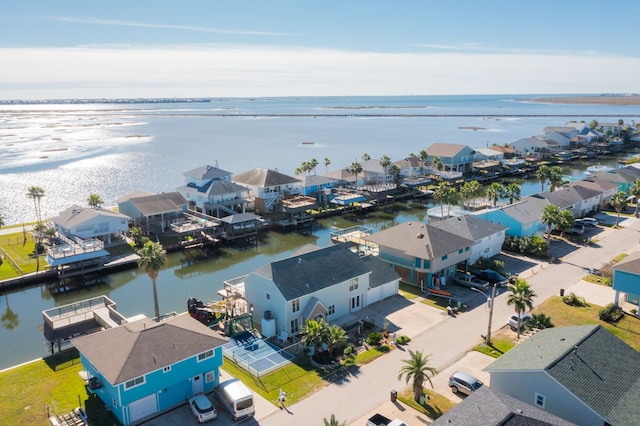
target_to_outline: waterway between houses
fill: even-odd
[[[222,248],[216,256],[201,262],[189,264],[182,252],[168,255],[168,264],[160,273],[157,282],[160,309],[162,313],[187,311],[186,301],[191,296],[205,301],[218,300],[217,291],[223,288],[223,281],[249,273],[258,268],[273,261],[285,258],[306,244],[325,246],[330,242],[330,235],[333,230],[358,225],[370,226],[374,231],[409,221],[427,221],[427,208],[433,206],[428,199],[417,199],[382,207],[364,217],[335,216],[317,220],[307,235],[293,231],[283,232],[276,230],[261,234],[257,245],[245,248]],[[0,348],[0,370],[48,354],[41,329],[42,311],[54,307],[105,294],[116,302],[118,311],[127,317],[142,313],[150,317],[154,315],[151,281],[145,273],[137,269],[133,269],[109,275],[103,285],[69,293],[52,295],[45,285],[16,290],[0,295],[0,341],[5,342]],[[536,179],[522,181],[522,196],[539,192],[540,184]],[[575,179],[583,176],[585,165],[566,168],[566,175]],[[615,161],[611,160],[609,165],[615,165]]]

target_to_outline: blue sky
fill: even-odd
[[[0,17],[0,99],[156,97],[183,97],[364,95],[512,94],[579,93],[639,93],[637,76],[640,69],[640,28],[633,22],[640,13],[640,1],[545,0],[416,0],[412,1],[346,0],[306,1],[302,0],[218,1],[112,0],[105,2],[78,0],[26,0],[5,2]]]

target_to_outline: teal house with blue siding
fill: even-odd
[[[613,277],[612,287],[615,292],[615,297],[614,304],[619,305],[621,293],[625,301],[632,304],[638,305],[638,309],[640,312],[640,253],[635,253],[630,255],[612,267],[614,272]]]
[[[182,314],[157,323],[146,317],[95,333],[73,339],[72,343],[79,351],[88,392],[100,398],[105,405],[124,426],[138,424],[184,403],[194,394],[211,392],[219,382],[219,369],[223,363],[222,346],[227,340],[187,314]]]
[[[506,235],[521,237],[529,237],[535,235],[543,235],[546,230],[546,226],[542,223],[541,218],[544,204],[538,200],[534,200],[529,197],[525,197],[520,201],[513,204],[507,205],[492,209],[488,209],[474,214],[476,216],[487,221],[499,224],[508,227],[505,231]]]

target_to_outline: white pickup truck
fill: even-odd
[[[486,289],[491,284],[487,281],[479,278],[473,275],[468,273],[464,274],[463,273],[459,273],[454,276],[454,283],[459,285],[477,289],[482,290]]]
[[[375,415],[369,418],[367,422],[367,426],[408,426],[406,423],[398,419],[394,419],[392,420],[380,414],[376,413]]]

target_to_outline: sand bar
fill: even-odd
[[[546,103],[569,104],[589,104],[612,105],[640,105],[640,95],[633,94],[635,95],[609,95],[587,96],[578,96],[556,97],[536,98],[530,99],[528,101]]]

